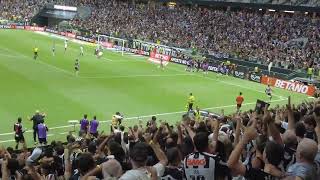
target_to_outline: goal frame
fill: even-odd
[[[127,40],[123,39],[110,36],[104,35],[98,35],[98,45],[101,45],[101,40],[103,36],[105,39],[116,40],[121,41],[121,53],[123,57],[125,49],[124,47],[125,43]],[[103,48],[107,48],[105,47],[102,45]],[[107,42],[109,42],[108,40]]]

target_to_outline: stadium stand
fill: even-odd
[[[94,32],[101,32],[117,37],[139,39],[155,42],[159,41],[163,44],[171,46],[186,48],[190,48],[194,46],[200,49],[204,52],[210,52],[216,54],[227,54],[234,57],[252,60],[256,60],[263,64],[268,64],[272,60],[276,66],[294,69],[306,68],[311,64],[316,64],[319,60],[319,17],[312,18],[311,15],[294,15],[280,12],[274,13],[270,12],[248,11],[244,10],[235,12],[229,11],[214,10],[201,7],[189,7],[183,6],[172,9],[162,6],[152,9],[147,6],[142,4],[132,7],[127,4],[119,2],[100,3],[98,2],[90,20],[80,21],[74,20],[74,24],[83,28],[88,29]]]

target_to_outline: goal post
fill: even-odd
[[[98,45],[103,48],[108,49],[112,49],[116,51],[121,52],[122,56],[124,55],[125,48],[125,44],[127,41],[127,40],[110,36],[104,35],[98,35]]]

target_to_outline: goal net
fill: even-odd
[[[103,35],[99,35],[98,38],[98,44],[101,48],[113,50],[117,52],[120,52],[123,56],[125,48],[124,47],[127,40],[122,39],[109,36]]]

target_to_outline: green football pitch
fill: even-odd
[[[185,71],[184,66],[172,63],[162,70],[156,65],[148,61],[147,57],[143,57],[126,54],[122,56],[119,52],[105,51],[102,59],[97,59],[94,55],[94,47],[88,45],[84,46],[85,53],[84,57],[79,57],[80,44],[69,41],[68,50],[64,54],[64,40],[31,32],[19,30],[0,30],[0,117],[1,121],[0,128],[0,144],[6,145],[13,145],[13,126],[18,116],[23,118],[24,128],[32,129],[32,122],[28,121],[27,117],[32,115],[36,109],[47,113],[45,122],[49,128],[49,142],[53,140],[65,140],[66,134],[74,128],[68,124],[68,120],[78,120],[86,113],[91,119],[94,114],[100,121],[99,131],[109,131],[110,120],[113,114],[118,111],[124,114],[126,118],[124,124],[129,127],[138,122],[138,117],[145,121],[153,115],[157,115],[159,119],[173,124],[180,119],[182,114],[186,111],[186,104],[188,95],[191,91],[196,97],[196,105],[204,109],[219,113],[223,108],[227,114],[235,111],[235,99],[239,92],[243,92],[245,100],[243,110],[253,108],[257,99],[268,100],[264,92],[265,86],[260,84],[225,76],[221,76],[214,73],[205,76],[199,72],[190,73]],[[295,103],[302,102],[307,96],[278,89],[274,89],[274,96],[272,105],[278,104],[282,105],[286,103],[286,97],[290,95]],[[74,73],[74,63],[76,58],[80,58],[80,72],[78,78]],[[39,49],[39,59],[34,61],[32,48],[36,45]],[[32,145],[32,132],[28,130],[25,134],[28,145]],[[53,56],[51,50],[54,41],[56,45],[56,55]]]

